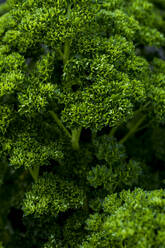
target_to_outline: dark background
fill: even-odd
[[[6,1],[4,0],[0,0],[0,3],[4,3]]]

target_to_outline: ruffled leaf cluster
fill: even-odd
[[[50,174],[44,174],[44,176],[39,179],[37,183],[36,183],[32,186],[32,190],[27,193],[23,204],[23,208],[24,212],[26,215],[33,214],[37,217],[41,215],[46,215],[50,214],[53,216],[57,216],[60,212],[64,212],[70,209],[75,209],[82,208],[85,200],[85,195],[82,189],[79,188],[71,182],[53,175],[53,174],[48,173]]]
[[[164,190],[153,190],[164,188],[164,166],[165,80],[163,55],[165,38],[165,6],[163,0],[44,0],[8,0],[8,3],[0,7],[0,172],[0,198],[2,202],[0,212],[0,236],[7,248],[19,247],[32,248],[36,247],[55,248],[131,247],[164,247],[165,239],[164,227],[165,223],[164,202]],[[21,228],[15,225],[14,213],[19,213],[22,224]],[[146,49],[154,51],[149,56]],[[32,177],[36,182],[31,183]]]
[[[124,247],[122,246],[131,247],[146,247],[150,246],[157,247],[163,247],[165,240],[164,232],[165,218],[165,214],[164,210],[165,200],[164,201],[165,194],[164,190],[157,190],[149,192],[144,191],[138,188],[132,192],[128,191],[122,191],[119,195],[115,194],[110,195],[106,197],[103,203],[103,214],[97,214],[91,215],[87,222],[86,228],[90,231],[90,235],[87,236],[87,240],[79,247],[83,248],[102,247]]]

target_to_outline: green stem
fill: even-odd
[[[72,148],[75,150],[79,150],[79,141],[82,128],[77,128],[79,129],[73,129],[72,132],[72,136],[71,140],[72,144]]]
[[[35,182],[38,180],[39,174],[39,166],[36,167],[32,169],[33,168],[29,168],[29,171]]]
[[[147,108],[150,103],[151,102],[149,102],[146,103],[146,104],[139,109],[134,112],[134,116],[138,116],[140,113],[146,109],[146,106]],[[117,130],[117,127],[112,127],[111,132],[110,130],[109,136],[112,137],[114,136]],[[133,134],[134,131],[133,132],[134,129],[134,127],[132,131],[132,129],[130,130],[130,134],[129,137],[132,133]],[[141,130],[141,128],[137,129],[139,130],[135,130],[136,131]],[[120,141],[123,142],[122,140],[126,138],[125,137]],[[140,123],[141,125],[141,120]],[[146,124],[145,126],[147,126]],[[125,140],[124,141],[125,143]]]
[[[82,128],[74,129],[72,130],[72,134],[69,133],[69,132],[62,123],[58,117],[53,111],[49,111],[52,116],[59,126],[60,127],[63,129],[67,136],[71,139],[72,147],[75,150],[79,150],[79,141]],[[63,63],[65,67],[65,65],[69,59],[70,53],[70,41],[68,40],[67,39],[64,45],[64,50],[62,54],[62,51],[60,49],[58,50],[60,54],[60,55],[63,59]],[[69,2],[67,5],[67,11],[66,15],[68,19],[69,18],[71,10],[71,5]]]
[[[110,138],[111,136],[112,138],[117,130],[117,128],[115,127],[113,127],[110,132],[109,134]]]
[[[70,45],[68,40],[65,44],[64,49],[63,61],[64,65],[66,64],[69,58],[70,50]]]
[[[74,129],[72,130],[72,134],[70,134],[70,133],[65,127],[62,123],[60,119],[58,117],[53,111],[49,111],[49,112],[52,116],[53,118],[61,129],[63,129],[67,136],[71,139],[72,147],[75,150],[79,150],[79,141],[82,128]]]
[[[140,118],[139,120],[129,132],[121,139],[119,143],[121,144],[125,143],[126,140],[136,132],[138,128],[144,120],[146,116],[144,116],[146,115],[142,116],[141,120]]]
[[[60,48],[56,50],[59,52],[59,56],[60,55],[62,60],[64,60],[64,55]]]
[[[72,138],[72,136],[62,123],[61,121],[56,114],[56,113],[53,112],[55,111],[49,111],[49,112],[60,128],[62,128],[66,134],[69,138]]]
[[[150,121],[145,125],[137,129],[138,132],[145,128],[146,128],[153,123],[154,119],[153,119]]]

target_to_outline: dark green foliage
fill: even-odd
[[[30,0],[8,0],[6,4],[0,6],[0,204],[0,240],[5,248],[77,248],[141,247],[165,248],[164,232],[165,216],[164,210],[165,158],[165,40],[165,6],[163,0]]]
[[[101,248],[114,247],[135,247],[139,248],[146,247],[164,247],[165,241],[164,226],[165,228],[165,194],[164,190],[158,190],[147,192],[137,188],[137,189],[132,192],[128,191],[122,191],[119,195],[115,194],[109,195],[106,197],[102,205],[103,211],[102,215],[97,213],[91,216],[86,222],[87,224],[86,229],[90,231],[90,234],[87,238],[88,241],[83,243],[80,247],[83,248],[88,248],[97,247]]]
[[[108,192],[114,193],[113,192],[121,190],[125,187],[130,187],[141,184],[142,176],[144,172],[140,163],[133,160],[126,161],[126,155],[124,150],[124,146],[119,144],[112,138],[103,135],[95,141],[96,149],[95,153],[98,160],[98,164],[89,171],[87,178],[89,182],[92,187],[97,188],[101,186]]]
[[[26,197],[23,204],[24,213],[27,215],[30,214],[35,214],[35,216],[39,216],[45,214],[50,214],[53,216],[57,216],[60,212],[64,212],[68,210],[69,209],[76,209],[82,207],[84,203],[85,199],[85,197],[82,190],[75,186],[72,182],[68,182],[61,178],[61,179],[49,173],[48,175],[46,174],[35,183],[32,188],[32,191],[26,194]]]
[[[7,12],[9,11],[10,7],[8,4],[9,3],[3,3],[6,1],[1,1],[0,4],[0,16],[1,16]]]

